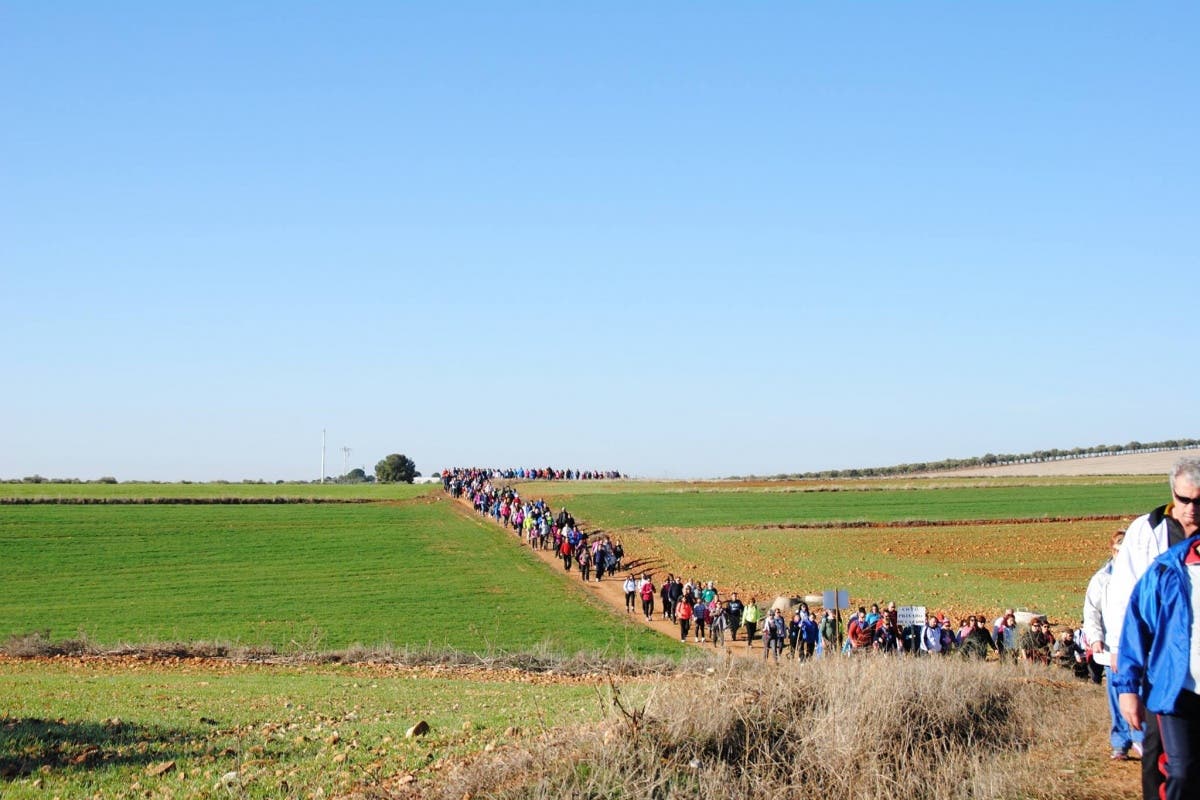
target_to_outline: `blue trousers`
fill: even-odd
[[[1104,666],[1105,683],[1111,722],[1110,739],[1111,747],[1114,752],[1128,752],[1133,742],[1141,743],[1143,739],[1143,731],[1133,731],[1121,715],[1118,705],[1118,696],[1113,687],[1111,666]]]

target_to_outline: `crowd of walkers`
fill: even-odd
[[[614,575],[623,568],[624,550],[621,541],[601,534],[589,534],[583,531],[564,506],[556,515],[542,499],[531,501],[522,498],[513,487],[494,485],[489,470],[460,470],[443,473],[443,487],[454,498],[468,500],[477,512],[512,530],[533,549],[552,550],[560,558],[566,571],[577,568],[583,580],[602,580],[606,574]]]
[[[844,630],[838,615],[827,609],[818,613],[805,602],[780,607],[779,601],[764,611],[753,596],[747,604],[734,592],[724,599],[714,583],[668,575],[657,592],[648,573],[637,579],[626,577],[627,610],[632,610],[634,597],[642,598],[642,613],[651,620],[657,594],[663,619],[679,626],[680,641],[692,640],[721,647],[737,642],[740,632],[748,649],[761,642],[764,660],[784,658],[803,659],[834,653],[855,656],[870,654],[899,656],[908,655],[944,657],[951,654],[982,660],[994,653],[1001,660],[1060,666],[1083,679],[1100,680],[1100,668],[1091,661],[1088,638],[1082,627],[1055,631],[1045,619],[1037,616],[1019,631],[1013,609],[1007,609],[989,625],[986,615],[969,615],[956,626],[943,614],[930,614],[922,625],[900,626],[895,602],[861,607],[851,614]]]
[[[451,491],[450,483],[456,479],[461,480],[465,478],[482,476],[490,480],[611,480],[626,477],[616,470],[599,470],[559,469],[551,467],[522,467],[501,469],[471,467],[473,468],[445,468],[440,474],[446,491]]]
[[[929,615],[922,625],[900,626],[895,602],[862,607],[851,614],[843,629],[840,618],[827,609],[819,614],[803,602],[763,610],[755,597],[744,603],[735,591],[724,597],[714,582],[668,574],[659,587],[650,573],[628,573],[623,580],[626,610],[652,621],[657,614],[678,627],[680,640],[726,648],[742,639],[749,648],[761,641],[764,657],[804,659],[830,653],[946,656],[954,652],[968,658],[984,659],[994,652],[1000,659],[1058,665],[1098,681],[1099,668],[1091,662],[1090,644],[1082,627],[1054,632],[1049,624],[1039,617],[1019,631],[1013,609],[1008,609],[990,624],[984,614],[970,615],[955,625],[942,613]],[[526,500],[512,487],[494,482],[504,471],[471,468],[443,471],[443,487],[452,497],[467,500],[477,512],[510,529],[532,548],[553,551],[561,560],[565,571],[577,570],[582,579],[599,581],[623,571],[625,554],[621,540],[602,534],[585,532],[565,506],[556,513],[542,499]]]

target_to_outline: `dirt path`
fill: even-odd
[[[573,565],[571,574],[588,592],[610,607],[616,614],[624,614],[636,622],[645,625],[666,636],[679,638],[679,626],[662,617],[660,589],[662,580],[666,573],[662,561],[641,559],[635,557],[625,559],[625,571],[598,581],[594,578],[586,583],[581,580],[578,570]],[[631,571],[637,577],[644,571],[648,571],[655,580],[655,612],[651,621],[646,621],[641,609],[641,598],[635,598],[635,610],[627,612],[623,584],[626,577]],[[727,631],[725,647],[694,642],[694,633],[689,635],[688,645],[727,656],[750,657],[762,657],[761,642],[756,642],[754,648],[747,648],[744,631],[739,632],[738,639],[735,643]],[[563,572],[562,559],[551,550],[531,550],[550,569]],[[489,518],[483,518],[464,500],[452,501],[459,512],[473,519],[485,521],[489,525],[500,526]],[[525,543],[509,529],[504,529],[517,546],[528,547]]]

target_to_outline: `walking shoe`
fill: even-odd
[[[1114,761],[1124,761],[1128,759],[1127,754],[1122,751],[1116,750],[1111,753],[1110,759]]]
[[[1136,742],[1133,742],[1129,751],[1136,755],[1139,760],[1143,757],[1143,747],[1142,743]]]

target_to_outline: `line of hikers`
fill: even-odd
[[[572,468],[562,469],[551,467],[523,467],[499,469],[495,468],[456,468],[444,468],[440,474],[445,491],[451,491],[451,482],[457,478],[461,480],[465,476],[483,476],[488,479],[525,480],[613,480],[625,477],[619,470],[581,470]]]
[[[713,580],[706,582],[669,575],[657,590],[649,573],[635,579],[631,573],[625,580],[626,612],[633,612],[638,599],[647,622],[653,619],[656,596],[659,600],[662,618],[678,625],[681,643],[691,635],[695,642],[721,647],[736,641],[742,631],[748,649],[761,640],[764,660],[783,656],[800,660],[829,653],[942,656],[955,653],[967,658],[986,659],[992,651],[1004,660],[1020,660],[1069,668],[1076,676],[1099,682],[1100,667],[1092,662],[1083,628],[1063,629],[1056,635],[1045,618],[1035,617],[1019,631],[1014,610],[1006,609],[989,627],[986,615],[969,615],[955,628],[945,614],[930,614],[921,625],[900,626],[895,602],[859,608],[850,615],[844,634],[838,618],[828,609],[819,615],[805,602],[793,603],[781,599],[764,612],[754,596],[745,604],[736,591],[723,600]]]
[[[508,486],[500,488],[492,484],[490,474],[483,470],[455,473],[444,484],[452,497],[468,499],[477,512],[512,530],[533,548],[553,550],[562,560],[564,570],[569,572],[575,565],[583,580],[602,580],[605,574],[614,574],[621,570],[625,551],[620,540],[603,535],[584,533],[564,506],[556,516],[543,500],[524,501],[516,490]]]

